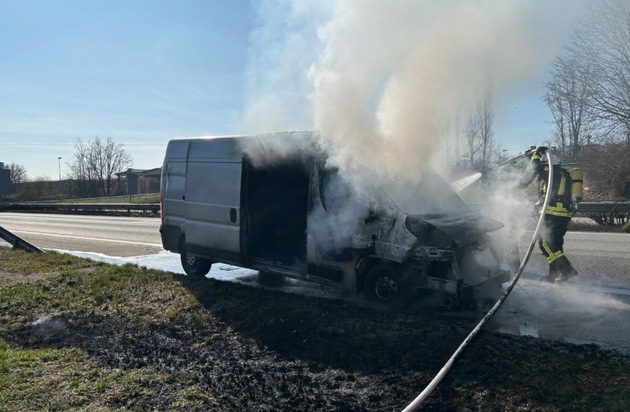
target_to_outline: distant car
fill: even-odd
[[[399,306],[416,299],[434,305],[473,302],[488,291],[500,291],[502,283],[509,280],[489,242],[488,233],[501,227],[500,223],[474,213],[440,176],[433,173],[417,194],[420,200],[445,208],[444,212],[418,215],[405,213],[384,193],[376,191],[366,198],[358,196],[334,168],[325,167],[326,155],[308,143],[312,136],[308,133],[280,133],[272,135],[171,140],[168,144],[162,170],[161,189],[162,221],[160,231],[164,249],[181,254],[182,266],[187,274],[205,276],[214,262],[222,262],[291,278],[332,282],[348,290],[364,293],[368,300],[391,306]],[[260,161],[250,153],[249,147],[256,147],[271,160]],[[293,149],[273,153],[275,145],[265,146],[280,139],[286,141],[280,147]]]

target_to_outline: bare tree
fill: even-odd
[[[468,161],[471,169],[473,169],[477,166],[476,162],[476,158],[481,148],[479,136],[480,136],[480,129],[477,116],[473,115],[468,117],[465,125],[464,130],[467,146],[467,152],[464,156],[464,159]]]
[[[492,89],[489,85],[486,89],[480,101],[477,106],[475,115],[477,118],[477,122],[479,134],[481,156],[480,163],[481,169],[486,169],[491,165],[495,151],[494,132],[494,111],[492,95]]]
[[[458,106],[455,111],[446,117],[444,128],[444,135],[445,143],[444,147],[445,153],[445,158],[449,164],[456,167],[456,168],[460,166],[461,157],[460,152],[460,142],[462,139],[462,107]]]
[[[496,154],[496,145],[494,139],[494,110],[491,89],[492,88],[488,87],[470,115],[468,117],[464,127],[464,134],[467,146],[467,152],[463,157],[469,164],[472,169],[478,168],[482,170],[491,167],[493,159]]]
[[[601,119],[620,131],[625,138],[626,143],[630,145],[630,0],[601,0],[592,4],[587,16],[576,30],[570,49],[578,61],[590,65],[592,74],[590,87],[592,91],[593,107]]]
[[[81,139],[77,139],[74,146],[75,150],[70,166],[70,175],[76,187],[77,195],[83,197],[94,197],[97,195],[96,191],[97,187],[95,181],[95,174],[91,166],[90,161],[91,154],[90,145],[85,143]]]
[[[106,140],[96,137],[92,142],[86,143],[79,139],[75,142],[75,152],[70,166],[71,176],[75,181],[80,196],[92,197],[101,196],[110,196],[112,193],[112,179],[114,174],[126,170],[132,163],[132,158],[124,149],[123,145],[115,143],[109,136]]]
[[[12,183],[14,187],[28,180],[27,170],[22,165],[15,163],[9,163],[8,167],[10,171],[10,178]]]
[[[624,143],[608,143],[603,145],[591,146],[584,154],[582,165],[584,171],[585,181],[585,185],[588,189],[588,194],[591,199],[596,200],[625,200],[630,198],[630,162],[627,161],[630,156],[630,146]]]
[[[598,124],[594,108],[594,102],[592,90],[592,71],[587,62],[581,62],[573,56],[556,58],[554,62],[550,73],[545,85],[546,90],[543,98],[550,110],[554,119],[555,127],[553,142],[558,148],[562,159],[568,161],[576,161],[581,146],[586,143],[590,144],[596,135]]]
[[[129,168],[132,164],[132,158],[124,149],[122,145],[114,143],[111,138],[108,138],[101,147],[102,159],[102,163],[101,174],[104,178],[104,185],[103,189],[107,197],[113,195],[112,188],[112,179],[115,174]]]

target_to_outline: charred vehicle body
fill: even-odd
[[[183,268],[188,275],[206,276],[215,261],[254,269],[260,272],[306,280],[332,282],[348,290],[364,293],[368,300],[394,306],[415,300],[434,305],[472,302],[501,290],[501,284],[509,279],[509,274],[501,268],[501,259],[491,246],[489,233],[502,228],[498,222],[474,213],[452,189],[443,192],[448,183],[435,174],[424,180],[431,183],[417,191],[415,204],[429,201],[431,207],[422,206],[423,214],[406,213],[384,193],[358,194],[332,167],[326,167],[326,156],[309,143],[311,134],[283,133],[271,136],[176,139],[169,142],[162,170],[161,191],[162,213],[161,236],[164,249],[180,254]],[[438,185],[442,195],[436,196]],[[278,146],[278,139],[286,142]]]

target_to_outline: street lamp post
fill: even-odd
[[[61,157],[56,158],[58,159],[59,171],[59,181],[61,181],[61,176],[60,161],[63,158]]]

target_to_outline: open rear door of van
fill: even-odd
[[[243,243],[246,251],[246,258],[259,269],[304,276],[307,270],[306,241],[308,197],[310,181],[309,176],[309,165],[298,159],[285,160],[255,167],[248,160],[244,161],[243,197],[245,208],[245,230],[246,238]]]

